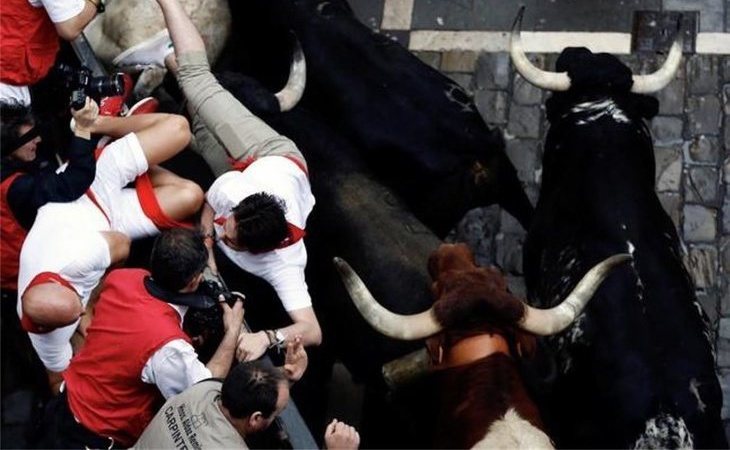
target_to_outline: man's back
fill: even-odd
[[[247,448],[245,441],[231,424],[221,411],[219,402],[222,384],[220,380],[211,379],[202,381],[176,396],[169,399],[159,411],[133,448],[140,449],[181,448],[197,449],[214,448],[234,448],[243,449]]]
[[[112,437],[121,444],[129,445],[138,437],[153,415],[153,406],[160,398],[157,386],[143,382],[141,376],[143,368],[152,354],[168,342],[177,339],[189,340],[180,328],[181,317],[170,305],[149,295],[144,285],[144,278],[150,273],[140,269],[120,269],[112,272],[105,280],[95,312],[94,320],[89,328],[85,345],[64,374],[67,385],[69,407],[84,427],[98,434]]]

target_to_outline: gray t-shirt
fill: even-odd
[[[223,414],[219,404],[222,382],[215,380],[208,380],[197,383],[180,394],[169,399],[163,406],[150,423],[133,448],[138,449],[178,449],[182,450],[222,448],[230,448],[247,449],[246,443],[240,435]]]

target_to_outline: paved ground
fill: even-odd
[[[526,0],[519,3],[527,5],[523,30],[542,32],[601,32],[573,45],[601,45],[600,40],[620,36],[628,44],[635,10],[699,11],[698,51],[705,53],[685,55],[684,63],[675,80],[659,93],[660,113],[651,124],[655,142],[656,186],[660,199],[676,225],[683,242],[685,262],[696,284],[698,298],[710,318],[717,346],[717,366],[725,398],[723,417],[730,436],[730,264],[730,71],[730,1],[726,0]],[[536,200],[540,185],[542,144],[546,129],[543,104],[547,94],[529,85],[513,72],[508,54],[482,41],[475,47],[470,38],[475,31],[497,32],[475,36],[492,36],[499,41],[510,28],[518,3],[506,7],[502,0],[351,0],[354,9],[363,22],[388,34],[413,50],[422,60],[450,76],[472,94],[479,110],[486,121],[503,129],[507,138],[507,150],[530,197]],[[451,238],[466,240],[475,248],[482,263],[495,262],[510,273],[514,290],[524,292],[521,274],[524,231],[511,216],[494,207],[472,211],[453,233]],[[620,57],[635,70],[651,70],[663,61],[661,57],[630,55],[628,50]],[[553,68],[556,53],[536,53],[532,60],[546,68]],[[421,39],[424,35],[445,37],[444,30],[456,31],[446,39]]]

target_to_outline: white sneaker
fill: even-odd
[[[152,37],[120,53],[112,62],[115,66],[122,67],[156,66],[165,68],[164,59],[175,50],[167,29],[163,29]]]

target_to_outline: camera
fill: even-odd
[[[198,292],[209,297],[217,302],[220,295],[222,295],[226,303],[231,307],[233,307],[238,299],[244,300],[243,295],[226,290],[220,284],[213,280],[209,279],[205,279],[199,284]]]
[[[83,66],[77,69],[61,63],[58,68],[59,73],[61,74],[68,89],[72,90],[70,102],[72,106],[76,111],[84,107],[87,95],[97,100],[103,97],[121,95],[124,91],[124,83],[123,74],[118,73],[108,76],[102,76],[96,77],[92,76],[91,70]]]

